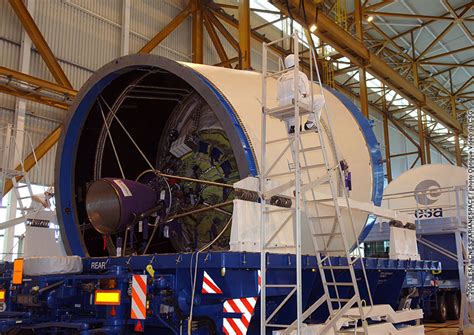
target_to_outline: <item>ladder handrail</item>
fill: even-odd
[[[346,187],[342,184],[342,188],[346,202],[346,204],[350,219],[356,245],[354,250],[358,250],[359,256],[362,260],[362,256],[360,248],[361,241],[360,241],[355,229],[353,213],[349,201],[349,195]],[[324,90],[321,80],[319,70],[317,66],[315,66],[320,90],[324,100],[323,109],[325,113],[330,134],[334,140],[334,135],[332,127],[331,116],[328,112]],[[370,289],[367,275],[364,262],[361,260],[361,267],[364,278],[367,291],[369,297],[370,305],[373,305],[373,301]],[[340,182],[343,183],[344,179],[342,168],[340,164],[341,160],[336,146],[334,149],[334,153],[336,157],[336,162],[338,165],[338,167]],[[316,58],[311,46],[309,46],[310,50],[310,56],[314,63],[317,64]]]
[[[300,111],[299,74],[300,76],[298,35],[296,31],[292,35],[281,38],[278,42],[288,39],[293,39],[295,63],[293,69],[280,70],[268,76],[268,46],[277,42],[263,43],[262,58],[262,108],[260,178],[259,192],[261,199],[260,245],[261,255],[261,334],[265,334],[267,325],[291,296],[296,292],[296,320],[283,331],[282,335],[294,329],[300,335],[303,321],[307,316],[306,311],[316,309],[325,302],[330,312],[330,319],[323,328],[322,333],[330,328],[337,329],[334,320],[343,316],[345,310],[357,303],[364,329],[367,329],[363,311],[363,303],[361,299],[354,268],[355,261],[360,260],[364,275],[371,305],[372,301],[364,264],[361,253],[354,261],[346,237],[341,210],[338,201],[339,194],[338,187],[342,184],[342,194],[345,198],[354,238],[358,247],[359,245],[348,197],[348,192],[343,184],[344,178],[337,150],[334,149],[336,165],[330,167],[330,158],[326,150],[326,144],[321,123],[314,110],[314,94],[313,63],[317,64],[314,55],[314,51],[310,47],[310,83],[309,87],[310,101],[309,112],[314,113],[320,145],[314,148],[322,153],[324,164],[312,165],[318,168],[326,167],[327,180],[323,178],[312,181],[307,155],[310,149],[305,149],[300,134]],[[294,186],[294,204],[293,213],[295,229],[296,267],[296,283],[294,287],[270,315],[266,317],[266,289],[272,285],[267,283],[266,270],[268,244],[265,227],[266,217],[268,212],[265,196]],[[288,182],[268,191],[266,185],[268,174],[266,163],[267,130],[266,125],[266,119],[272,116],[273,109],[267,109],[267,80],[280,74],[294,70],[293,79],[293,103],[291,109],[279,111],[273,116],[283,120],[289,117],[294,117],[294,133],[288,136],[289,147],[292,155],[292,165],[289,175],[295,175]],[[312,236],[312,241],[319,268],[325,296],[324,300],[320,299],[303,313],[302,302],[301,226],[302,214],[306,217]],[[317,223],[321,232],[315,232],[316,224],[311,222],[306,197],[306,193],[310,191],[313,199],[317,201],[315,190],[322,183],[328,183],[334,208],[334,221],[331,234],[323,233],[321,222],[324,216],[319,213],[318,205],[315,206]],[[341,238],[343,249],[347,263],[345,267],[349,271],[354,294],[351,299],[342,299],[340,295],[335,270],[342,266],[332,266],[330,240],[325,241],[326,234],[331,238],[337,235]],[[329,114],[324,102],[325,113],[328,124],[325,130],[330,142],[333,137]],[[319,71],[316,65],[316,71],[321,93],[325,102],[324,91],[320,78]],[[308,183],[302,190],[302,171],[306,171]],[[280,152],[273,163],[269,161],[271,170],[284,155]],[[318,234],[322,236],[323,244],[322,248],[318,246]],[[329,283],[326,277],[325,269],[328,269],[332,277]],[[331,297],[330,284],[333,288],[336,297]],[[334,303],[338,303],[338,309],[333,308]],[[285,221],[278,229],[284,227]],[[300,153],[303,155],[300,162]],[[345,286],[350,283],[344,282]]]
[[[4,150],[2,162],[2,170],[0,174],[1,187],[0,192],[0,202],[4,195],[3,193],[4,185],[7,179],[11,180],[13,186],[12,190],[14,193],[16,198],[16,202],[19,206],[20,211],[22,215],[26,215],[28,210],[31,209],[24,206],[24,200],[28,198],[32,199],[33,193],[30,179],[28,173],[25,168],[23,157],[22,157],[25,139],[28,143],[34,158],[37,168],[39,168],[39,165],[30,134],[24,129],[15,129],[10,123],[8,126],[0,129],[1,130],[8,129],[0,134],[4,136],[5,148],[1,148]],[[20,133],[22,133],[24,139],[20,142],[23,143],[21,149],[15,137]],[[20,188],[24,187],[26,187],[28,191],[28,195],[23,197],[20,193]],[[24,185],[20,187],[17,179],[20,175],[24,180]],[[15,165],[20,165],[20,170],[16,170]],[[16,164],[15,159],[16,159],[20,162]]]

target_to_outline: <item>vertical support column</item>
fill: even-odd
[[[13,128],[14,126],[14,140],[12,141],[16,146],[13,156],[13,161],[10,162],[11,166],[7,168],[14,169],[19,164],[22,158],[24,138],[26,111],[27,100],[16,98],[16,104]],[[19,71],[23,73],[28,74],[30,70],[30,64],[32,41],[27,32],[23,28],[22,35],[19,65]],[[15,226],[5,229],[4,240],[4,244],[3,253],[6,255],[5,260],[10,261],[12,260],[12,252],[14,245],[14,238]],[[9,193],[9,203],[7,209],[7,220],[17,218],[17,199],[14,191]],[[35,0],[28,0],[26,3],[26,7],[30,15],[33,17]]]
[[[383,128],[384,136],[385,154],[387,177],[388,184],[392,181],[392,175],[391,158],[390,141],[389,132],[388,117],[387,113],[389,113],[386,108],[386,104],[385,85],[383,85],[383,107],[384,111],[383,118]]]
[[[363,114],[366,118],[369,118],[369,114],[368,95],[366,81],[366,73],[365,68],[361,67],[359,69],[359,82],[360,84],[359,91],[361,110]],[[356,35],[363,44],[364,38],[362,12],[361,0],[354,0],[354,14]]]
[[[361,0],[354,0],[354,17],[355,21],[354,23],[355,25],[356,35],[363,43],[363,36],[362,17],[362,9]]]
[[[424,129],[425,143],[425,148],[426,160],[427,164],[431,164],[431,154],[430,143],[428,139],[428,124],[427,119],[425,114],[425,125]]]
[[[455,151],[456,165],[458,166],[462,166],[462,160],[460,144],[459,138],[459,134],[457,133],[456,132],[454,136],[455,138],[455,144],[454,142],[455,147]],[[456,108],[456,101],[454,96],[451,96],[451,112],[454,118],[455,116],[455,119],[457,115]]]
[[[424,165],[426,164],[426,155],[425,151],[426,151],[424,132],[424,128],[422,116],[422,112],[420,108],[417,108],[418,129],[419,144],[420,150],[421,164]]]
[[[426,155],[425,134],[424,129],[423,118],[421,108],[417,108],[418,130],[419,144],[420,152],[421,164],[424,165],[426,164]],[[414,60],[412,63],[412,71],[414,83],[414,84],[417,88],[419,85],[418,71],[417,64]]]
[[[203,17],[202,6],[199,0],[193,0],[192,27],[192,59],[193,63],[197,63],[202,64],[203,62]]]
[[[360,83],[359,92],[360,98],[361,110],[363,114],[366,118],[369,118],[369,114],[368,95],[366,81],[366,72],[364,68],[359,68],[359,85]]]
[[[456,111],[456,100],[454,96],[452,96],[450,97],[451,109],[451,113],[454,118],[457,118]]]
[[[386,162],[387,178],[389,184],[392,180],[392,174],[391,161],[390,154],[391,156],[390,148],[389,131],[388,122],[388,118],[386,114],[384,114],[383,117],[384,137]]]
[[[455,135],[455,152],[456,162],[457,166],[462,166],[462,160],[460,144],[459,138],[459,134],[457,132]]]
[[[430,144],[428,140],[426,138],[425,141],[425,146],[426,162],[427,164],[431,164],[431,153]]]
[[[419,84],[418,77],[418,71],[417,64],[414,60],[414,62],[412,62],[412,73],[414,81],[414,85],[418,88]]]
[[[239,42],[242,60],[242,69],[246,70],[251,68],[251,41],[250,12],[250,0],[239,0]]]
[[[131,5],[130,0],[122,0],[122,18],[121,41],[121,56],[124,56],[129,54],[129,50],[130,30],[130,14],[131,8],[130,10]]]

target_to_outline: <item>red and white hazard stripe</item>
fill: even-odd
[[[219,287],[209,275],[206,271],[204,271],[203,282],[201,293],[206,294],[222,294],[222,290]]]
[[[242,318],[224,318],[223,325],[223,330],[225,334],[230,335],[246,335],[255,307],[257,301],[257,297],[251,297],[249,298],[244,298],[225,300],[223,308],[225,313],[238,313],[242,314]]]
[[[258,277],[257,281],[258,285],[258,292],[260,295],[261,287],[261,270],[258,270]]]
[[[147,281],[147,275],[133,275],[132,284],[132,298],[131,315],[131,319],[145,320],[146,316],[146,303]]]
[[[240,318],[224,318],[223,323],[223,330],[224,334],[229,335],[245,335],[247,332],[248,327],[244,325],[244,324]]]

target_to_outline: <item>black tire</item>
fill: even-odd
[[[447,319],[447,305],[446,301],[445,296],[444,294],[439,294],[437,297],[437,302],[438,307],[432,311],[432,315],[435,321],[439,323],[444,323]]]
[[[446,296],[447,312],[447,318],[450,320],[458,320],[460,316],[460,305],[457,292],[450,292],[445,295]]]
[[[411,230],[416,230],[416,224],[414,223],[408,223],[406,224],[405,224],[404,228]]]
[[[392,220],[390,221],[389,222],[389,226],[393,226],[399,228],[403,228],[404,226],[404,224],[399,220]]]

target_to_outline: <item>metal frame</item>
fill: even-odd
[[[467,231],[465,217],[467,196],[466,191],[466,187],[457,186],[455,187],[446,187],[415,192],[406,192],[386,195],[383,200],[387,201],[387,206],[390,207],[390,200],[397,200],[405,198],[416,198],[416,207],[399,209],[400,211],[408,213],[419,213],[420,210],[433,209],[441,207],[450,214],[442,217],[451,219],[448,226],[444,221],[443,226],[438,229],[439,233],[450,233],[454,234],[456,246],[456,254],[418,236],[418,241],[445,256],[457,262],[458,266],[459,280],[461,295],[461,310],[459,322],[459,331],[462,332],[471,328],[472,322],[474,315],[471,310],[467,295],[467,266],[469,261],[467,258],[468,254],[467,249]],[[438,203],[431,205],[420,205],[419,198],[429,195],[434,192],[455,199],[455,207],[447,207]],[[436,223],[431,219],[422,220],[417,217],[416,222],[420,234],[423,235],[423,226]],[[428,230],[428,234],[434,234],[433,230]],[[424,224],[423,221],[432,222]]]
[[[313,113],[313,66],[316,62],[312,49],[309,50],[310,82],[310,106],[302,107],[298,91],[300,67],[299,62],[299,44],[298,34],[296,30],[292,35],[264,44],[262,52],[262,123],[260,173],[261,220],[260,225],[261,273],[261,334],[266,334],[267,328],[283,328],[283,335],[295,330],[297,334],[301,334],[303,321],[325,303],[329,311],[329,318],[321,327],[318,333],[324,334],[332,328],[336,333],[336,322],[345,316],[349,309],[356,304],[363,329],[367,333],[367,324],[364,317],[363,306],[353,264],[360,262],[371,306],[373,304],[367,277],[359,247],[352,253],[345,234],[354,234],[355,241],[359,241],[356,234],[347,192],[343,184],[342,187],[352,231],[347,232],[343,222],[348,218],[343,218],[339,206],[337,189],[344,180],[339,158],[336,151],[336,166],[330,166],[323,130],[319,118],[314,116],[318,132],[309,130],[307,136],[313,134],[315,143],[320,143],[314,147],[305,148],[301,140],[300,127],[300,116]],[[272,210],[267,202],[273,195],[294,189],[295,206],[285,210],[291,214],[279,225],[277,231],[290,222],[294,224],[295,231],[294,244],[296,259],[296,283],[268,284],[266,278],[268,252],[276,252],[283,247],[269,245],[274,236],[267,239],[266,225],[270,220],[269,216]],[[287,122],[287,118],[295,117],[294,134],[288,135],[288,145],[285,150],[291,150],[294,165],[290,181],[272,189],[267,189],[266,182],[270,171],[282,157],[267,157],[267,147],[276,142],[267,140],[267,119],[272,117]],[[302,287],[302,216],[306,218],[312,237],[312,241],[324,290],[324,295],[303,312]],[[267,80],[293,72],[293,103],[287,106],[269,108],[267,104]],[[268,71],[268,58],[270,46],[288,40],[294,49],[295,67],[274,72]],[[271,323],[273,318],[290,300],[296,294],[296,321],[287,325]],[[311,151],[321,151],[324,162],[323,166],[327,174],[312,181],[309,170],[314,167],[308,164],[308,157]],[[280,288],[289,290],[285,297],[268,317],[266,306],[267,289]],[[331,233],[324,233],[322,226],[326,216],[319,214],[318,202],[332,201],[334,208],[333,225]],[[329,184],[331,194],[329,199],[320,200],[316,198],[315,189],[324,184]],[[334,266],[331,261],[331,252],[342,252],[347,262],[346,267]],[[338,282],[335,275],[335,270],[346,269],[350,275],[350,282]],[[355,291],[349,299],[341,298],[339,289],[343,286],[350,286]],[[325,105],[324,112],[327,125],[324,129],[328,136],[332,138],[331,118]],[[343,250],[335,250],[330,247],[332,238],[341,238]],[[309,217],[309,203],[313,203],[316,210],[316,217]],[[324,93],[318,69],[316,68],[317,79],[323,98]],[[306,172],[307,182],[303,184],[302,171]],[[326,269],[330,274],[329,281],[326,276]],[[307,191],[312,194],[308,200]],[[267,161],[271,166],[267,169]],[[323,241],[321,246],[319,239]]]

